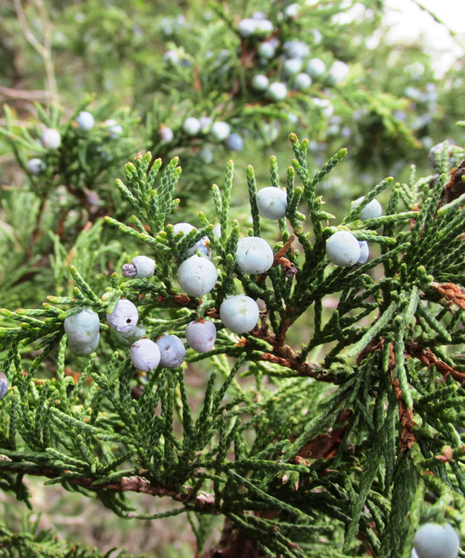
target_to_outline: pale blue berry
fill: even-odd
[[[263,239],[259,237],[247,237],[242,239],[238,242],[236,254],[236,265],[242,272],[250,274],[262,274],[269,270],[273,265],[274,257],[273,251],[270,245]]]
[[[317,45],[321,43],[323,37],[322,34],[319,29],[314,28],[310,30],[313,35],[313,43]]]
[[[165,51],[164,58],[165,63],[170,64],[168,65],[174,66],[178,64],[179,60],[179,55],[177,51],[173,50],[170,50],[166,52]]]
[[[287,193],[279,188],[273,187],[267,187],[258,191],[257,196],[257,208],[261,215],[267,219],[276,220],[282,219],[286,215],[287,207]]]
[[[111,327],[120,333],[126,333],[134,329],[138,321],[138,312],[136,306],[130,301],[126,299],[120,299],[111,314],[107,313],[106,315],[109,326]]]
[[[382,207],[380,203],[375,199],[374,199],[366,205],[360,212],[360,219],[363,220],[378,218],[382,216]],[[358,206],[364,199],[364,197],[360,197],[352,203],[352,209]]]
[[[166,126],[162,126],[159,130],[159,134],[160,140],[164,143],[170,143],[174,138],[174,133],[172,129]]]
[[[160,362],[161,357],[159,347],[151,339],[143,338],[132,344],[130,351],[130,358],[135,368],[140,371],[148,372],[156,368]]]
[[[441,159],[444,152],[445,146],[445,142],[441,142],[433,146],[430,150],[428,156],[428,164],[434,169],[436,169],[436,154],[437,152],[440,156]],[[447,143],[449,143],[449,147],[453,142],[451,140],[447,140]]]
[[[202,254],[203,256],[209,259],[211,258],[211,252],[210,241],[207,235],[201,238],[201,239],[185,252],[185,255],[189,256],[194,254],[198,249]],[[196,228],[192,224],[182,222],[174,225],[174,230],[175,236],[181,232],[186,236],[190,232]]]
[[[264,12],[260,11],[257,11],[252,14],[252,18],[256,20],[265,20],[266,18],[266,16]]]
[[[112,119],[110,119],[104,122],[104,126],[108,129],[109,135],[112,139],[117,139],[121,134],[123,130],[122,126],[118,125],[116,121]]]
[[[269,84],[269,80],[267,76],[262,74],[256,74],[252,79],[251,84],[253,89],[257,91],[263,91],[267,89]]]
[[[8,388],[8,381],[4,373],[0,371],[0,400],[3,399],[7,392]]]
[[[264,20],[255,20],[256,24],[255,28],[255,32],[254,34],[260,37],[266,37],[270,35],[270,34],[273,30],[273,26],[272,22],[266,19],[262,19]]]
[[[202,319],[201,318],[200,320],[191,322],[186,328],[185,335],[187,342],[192,349],[199,353],[206,353],[212,349],[216,340],[216,328],[213,322]]]
[[[308,45],[301,41],[295,40],[284,42],[283,49],[287,58],[304,58],[308,56],[310,51]]]
[[[200,123],[198,119],[194,117],[188,117],[184,122],[182,126],[182,128],[187,135],[193,136],[198,134],[200,130]]]
[[[271,142],[275,141],[277,139],[279,132],[279,123],[273,122],[275,123],[269,123],[267,122],[263,125],[263,129],[266,134]]]
[[[243,333],[251,331],[257,324],[259,317],[259,308],[256,302],[251,298],[245,295],[235,295],[227,298],[220,306],[220,318],[226,328],[235,333]]]
[[[370,252],[369,251],[369,247],[367,242],[365,241],[359,241],[360,251],[360,256],[357,262],[356,261],[357,265],[361,265],[365,264],[368,260]]]
[[[251,36],[255,33],[257,26],[257,21],[259,20],[255,20],[250,18],[246,18],[242,20],[241,20],[238,26],[238,32],[241,37],[246,38],[250,37]]]
[[[242,137],[238,134],[237,133],[233,133],[225,140],[225,144],[228,149],[232,151],[239,151],[243,149],[243,141]]]
[[[347,231],[338,231],[332,235],[326,243],[326,254],[329,260],[336,265],[343,267],[350,267],[357,263],[360,257],[361,251],[359,243],[355,236],[351,233]]]
[[[345,63],[341,61],[335,61],[329,70],[328,77],[328,82],[334,85],[338,84],[346,79],[349,74],[349,66]]]
[[[226,49],[222,49],[217,55],[216,57],[216,61],[218,64],[222,64],[226,62],[231,56],[231,54],[230,50]]]
[[[310,75],[312,78],[317,79],[321,77],[325,73],[326,69],[325,63],[321,59],[317,58],[313,58],[308,61],[306,68],[306,73]]]
[[[56,149],[61,145],[61,135],[56,129],[46,128],[42,133],[41,137],[41,141],[44,147],[51,150]]]
[[[205,116],[203,116],[199,118],[200,129],[202,133],[207,133],[210,129],[212,125],[213,122],[211,117]]]
[[[100,323],[98,315],[91,309],[84,309],[78,313],[68,317],[64,321],[64,329],[67,335],[69,341],[81,343],[85,343],[96,336],[98,334],[100,327]]]
[[[284,8],[283,13],[286,19],[294,19],[296,18],[298,14],[299,6],[297,3],[294,3],[289,5]]]
[[[288,122],[292,124],[296,124],[299,122],[299,118],[298,115],[289,112],[288,114],[287,112],[287,118]]]
[[[80,312],[69,317],[64,320],[64,328],[67,335],[67,342],[70,352],[78,356],[86,356],[94,352],[98,345],[99,341],[99,335],[100,323],[98,315],[92,309],[85,309]]]
[[[313,98],[312,100],[314,104],[320,108],[322,112],[322,114],[328,118],[334,113],[334,107],[330,101],[329,99]]]
[[[127,332],[122,332],[120,333],[112,329],[113,332],[116,339],[120,344],[124,346],[129,347],[139,339],[146,336],[146,331],[145,327],[137,325],[131,330]]]
[[[307,89],[311,86],[312,82],[311,78],[308,74],[304,73],[300,73],[295,77],[294,84],[294,85],[298,90],[303,91]]]
[[[94,126],[95,123],[94,118],[89,112],[83,111],[76,117],[75,121],[79,129],[83,131],[87,131],[91,130]]]
[[[194,255],[187,259],[179,266],[177,276],[179,284],[182,290],[191,296],[200,297],[210,292],[214,287],[218,277],[217,271],[212,262],[205,258]]]
[[[222,121],[218,122],[215,122],[212,127],[210,132],[213,139],[219,142],[224,141],[230,134],[230,127],[228,123]]]
[[[44,171],[46,167],[45,162],[38,158],[34,158],[30,160],[29,160],[27,164],[27,168],[30,173],[36,176],[37,176]]]
[[[184,360],[186,351],[183,343],[176,335],[167,335],[165,334],[155,341],[160,351],[160,364],[162,367],[171,369],[180,366]]]
[[[137,256],[132,259],[131,264],[124,264],[122,268],[122,273],[124,277],[131,278],[137,277],[138,278],[149,278],[154,275],[155,267],[155,261],[149,257],[143,256]]]
[[[267,90],[266,94],[267,98],[273,101],[281,101],[285,99],[287,95],[287,88],[285,84],[281,82],[275,82],[270,84]]]
[[[261,43],[259,47],[258,48],[258,55],[266,59],[270,59],[274,57],[276,49],[275,45],[270,41],[266,41],[262,43]]]
[[[299,58],[290,58],[284,62],[283,69],[284,75],[287,77],[291,77],[299,73],[302,68],[302,60]]]
[[[201,149],[198,154],[201,159],[204,163],[209,164],[213,161],[213,153],[210,148],[206,147],[202,149]]]
[[[414,540],[414,546],[419,558],[457,558],[460,548],[460,540],[458,535],[454,528],[448,523],[441,525],[434,523],[426,523],[420,527],[416,533]]]

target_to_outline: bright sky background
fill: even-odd
[[[437,63],[437,73],[439,77],[452,65],[457,58],[465,54],[465,0],[420,0],[421,4],[434,13],[455,32],[459,33],[455,40],[443,26],[435,22],[431,16],[422,10],[412,0],[387,0],[387,4],[390,8],[385,20],[386,25],[391,28],[390,35],[394,41],[410,41],[417,38],[422,37],[426,50],[432,54]]]

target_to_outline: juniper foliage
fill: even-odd
[[[181,173],[176,157],[165,168],[147,152],[125,166],[125,181],[116,181],[117,190],[135,212],[128,223],[106,216],[104,225],[157,261],[153,279],[126,279],[118,272],[92,280],[92,266],[69,266],[73,292],[50,297],[40,308],[1,311],[10,324],[0,329],[3,366],[10,390],[0,403],[0,450],[1,488],[29,503],[28,476],[46,477],[46,481],[97,499],[122,518],[144,520],[186,513],[202,551],[209,527],[208,517],[224,516],[226,522],[221,543],[231,549],[246,548],[250,555],[302,557],[410,556],[413,537],[420,522],[448,520],[464,534],[465,479],[461,428],[465,426],[463,411],[463,314],[465,303],[462,233],[464,216],[461,165],[451,175],[448,145],[435,159],[440,175],[417,178],[413,167],[407,184],[384,178],[337,226],[328,223],[334,217],[325,211],[317,187],[347,155],[342,148],[313,177],[308,173],[307,141],[290,134],[294,158],[287,172],[288,213],[272,236],[275,263],[268,273],[255,277],[238,271],[234,255],[242,227],[229,217],[234,175],[233,161],[227,164],[223,187],[213,186],[216,215],[199,214],[202,226],[186,235],[173,233],[177,204],[175,195]],[[150,339],[167,332],[182,337],[188,322],[207,316],[218,328],[215,348],[204,355],[187,350],[186,366],[136,374],[127,350],[118,345],[104,321],[122,296],[135,303]],[[174,278],[187,250],[208,234],[219,276],[215,290],[201,299],[186,296],[178,287]],[[89,307],[100,316],[102,340],[96,354],[80,359],[68,354],[63,319]],[[266,303],[256,328],[240,337],[228,332],[219,320],[218,307],[227,295],[240,292]],[[344,269],[331,265],[325,254],[325,241],[337,230],[349,230],[359,239],[379,247],[378,254],[362,266]],[[146,515],[127,504],[126,491],[173,499],[177,505],[168,511]],[[248,235],[260,236],[267,228],[256,207],[257,182],[251,165],[247,177],[252,225]],[[190,402],[189,367],[202,362],[206,375],[205,391],[199,409]],[[13,555],[25,544],[33,556],[46,551],[29,537],[14,537],[2,528],[0,542]],[[389,193],[385,216],[364,221],[358,218],[363,207],[382,192]],[[304,313],[313,323],[307,339],[298,334],[300,350],[288,344]],[[270,159],[270,184],[279,188],[282,180],[275,156]],[[327,297],[337,297],[337,306],[331,312],[325,308]],[[93,249],[90,241],[79,248],[84,254]],[[219,236],[212,234],[216,220],[222,226]],[[464,158],[464,149],[455,147],[454,156]],[[322,347],[326,352],[320,362],[314,359]]]

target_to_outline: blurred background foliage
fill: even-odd
[[[340,147],[349,147],[347,160],[322,185],[328,211],[339,217],[347,213],[351,203],[387,174],[406,181],[409,163],[417,164],[421,173],[426,170],[428,149],[447,136],[462,145],[465,133],[454,125],[464,114],[463,59],[438,79],[433,62],[420,43],[394,44],[387,40],[382,1],[311,0],[301,6],[298,18],[282,22],[280,13],[290,2],[247,1],[207,2],[195,0],[168,2],[141,0],[10,0],[0,3],[0,98],[7,108],[0,112],[0,126],[12,129],[14,136],[0,135],[0,205],[0,308],[34,307],[49,294],[67,295],[72,291],[66,270],[71,262],[95,285],[138,248],[125,240],[124,247],[102,223],[101,216],[111,212],[115,218],[126,219],[128,210],[113,187],[114,179],[122,175],[124,164],[140,150],[152,150],[154,157],[180,156],[183,191],[178,193],[186,219],[197,225],[195,216],[201,208],[207,215],[214,213],[208,193],[213,182],[222,180],[224,165],[231,156],[237,165],[232,216],[247,224],[245,167],[253,161],[259,187],[268,185],[268,156],[276,154],[282,172],[289,161],[287,136],[292,130],[309,137],[314,170]],[[47,503],[40,484],[30,481],[40,519],[25,516],[21,505],[1,493],[0,522],[13,531],[31,533],[36,527],[53,528],[62,536],[107,551],[114,545],[126,546],[131,552],[166,558],[190,556],[193,537],[178,517],[159,524],[148,522],[133,526],[103,510],[98,503],[82,502],[79,494],[68,494],[57,488]],[[282,37],[298,38],[310,45],[310,54],[328,63],[340,59],[351,67],[348,79],[334,87],[316,81],[308,92],[294,94],[278,105],[264,103],[242,80],[244,54],[254,44],[240,39],[236,25],[257,10],[279,24]],[[187,138],[181,128],[188,115],[226,119],[245,139],[245,149],[232,155],[224,146],[205,138]],[[123,124],[123,134],[111,143],[101,124],[89,139],[81,137],[72,126],[73,117],[86,105],[100,124],[111,118]],[[52,101],[61,106],[55,117],[67,148],[58,155],[44,153],[37,139]],[[48,170],[39,179],[23,171],[28,158],[44,155]],[[165,52],[175,49],[186,63],[172,68],[164,59]],[[160,142],[159,131],[165,125],[174,130],[175,138],[171,145]],[[208,165],[198,155],[205,146],[214,154]],[[314,99],[329,99],[334,111],[314,103]],[[80,256],[79,242],[95,249]],[[41,55],[34,43],[44,45]],[[46,108],[43,116],[36,103]],[[85,169],[99,169],[94,175]],[[98,514],[98,528],[92,523]]]

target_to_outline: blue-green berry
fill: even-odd
[[[287,88],[285,84],[281,82],[275,82],[270,84],[266,92],[267,98],[273,101],[281,101],[286,98],[288,93]]]
[[[136,306],[131,301],[122,298],[118,302],[116,306],[111,313],[106,314],[108,325],[120,333],[127,333],[136,327],[138,320],[138,312]]]
[[[190,136],[194,136],[198,134],[200,130],[200,123],[198,119],[194,117],[188,117],[184,122],[182,126],[183,131],[188,135]]]
[[[258,48],[258,55],[266,59],[270,59],[274,57],[276,49],[275,45],[270,41],[264,41],[266,42],[261,43],[259,47]]]
[[[78,313],[68,317],[64,321],[64,329],[67,335],[69,342],[86,343],[98,334],[100,327],[100,321],[98,315],[91,309],[86,308]]]
[[[414,540],[414,548],[419,558],[457,558],[460,548],[460,540],[458,535],[454,528],[448,523],[442,525],[434,523],[426,523],[421,526],[416,533]]]
[[[235,333],[244,333],[253,330],[257,323],[259,318],[259,308],[256,302],[251,298],[245,295],[235,295],[227,298],[220,306],[220,318],[226,328]]]
[[[200,130],[203,134],[209,132],[213,122],[212,118],[207,116],[203,116],[199,118]]]
[[[307,57],[309,54],[309,48],[307,44],[301,41],[295,40],[284,42],[283,49],[287,58],[299,58],[301,59]]]
[[[294,82],[294,84],[295,88],[301,91],[303,91],[307,89],[311,86],[312,82],[311,78],[308,74],[304,73],[300,73],[295,77]]]
[[[209,164],[213,161],[213,153],[210,148],[206,147],[204,147],[204,148],[200,150],[198,154],[201,159],[204,163]]]
[[[45,162],[38,158],[32,158],[34,159],[29,160],[27,164],[27,168],[30,173],[36,176],[40,174],[44,171],[46,167]]]
[[[184,345],[178,336],[165,334],[155,341],[160,351],[160,364],[162,367],[171,369],[180,366],[184,360],[186,351]]]
[[[349,74],[349,66],[345,63],[341,61],[335,61],[329,69],[328,78],[329,83],[334,85],[338,84],[346,79]]]
[[[79,129],[83,131],[87,131],[91,130],[94,126],[95,123],[94,118],[89,112],[83,111],[76,117],[75,121]]]
[[[44,147],[50,150],[57,149],[61,144],[61,135],[56,129],[46,128],[43,132],[41,136],[41,141]]]
[[[94,352],[98,345],[99,341],[99,335],[100,323],[98,315],[92,309],[85,309],[80,312],[69,317],[64,320],[64,328],[67,335],[67,344],[71,353],[78,356],[86,356]]]
[[[288,19],[294,19],[298,16],[299,6],[296,2],[285,7],[283,11],[283,15]]]
[[[437,152],[442,158],[443,152],[444,154],[445,144],[447,142],[440,142],[432,147],[429,152],[428,157],[428,164],[434,169],[436,169],[436,156]],[[449,146],[453,144],[452,140],[446,140],[449,145]]]
[[[187,342],[192,349],[199,353],[205,353],[211,350],[214,346],[216,339],[216,328],[213,322],[202,319],[201,318],[200,320],[191,322],[186,328],[185,335]]]
[[[264,20],[255,20],[256,22],[255,30],[254,35],[255,35],[262,38],[267,37],[271,34],[273,30],[273,26],[272,22],[266,19],[262,19]]]
[[[269,82],[269,80],[267,76],[263,74],[257,74],[252,78],[251,85],[254,90],[259,91],[264,91],[268,88]]]
[[[210,133],[214,140],[220,142],[225,140],[230,134],[230,127],[228,123],[222,121],[218,122],[215,122],[212,127]]]
[[[179,60],[179,55],[177,51],[173,50],[170,50],[164,53],[164,61],[169,65],[174,66],[178,64]]]
[[[367,241],[357,241],[359,242],[360,250],[360,256],[357,262],[356,263],[357,265],[361,265],[365,264],[368,260],[370,252],[369,251],[369,247]]]
[[[238,32],[241,37],[246,38],[250,37],[256,32],[257,26],[257,20],[250,18],[245,18],[239,22],[238,27]]]
[[[234,151],[239,151],[243,149],[243,141],[242,137],[238,134],[236,133],[232,133],[225,141],[225,145],[229,150]]]
[[[4,373],[0,371],[0,400],[3,399],[7,392],[8,388],[8,381]]]
[[[360,257],[361,252],[359,243],[355,236],[348,231],[338,231],[332,235],[326,243],[326,254],[329,260],[336,265],[343,267],[350,267],[356,264]]]
[[[160,140],[164,143],[170,143],[174,138],[174,133],[172,129],[166,126],[162,125],[159,130],[159,136]]]
[[[283,69],[284,75],[287,77],[291,77],[297,74],[301,71],[302,67],[302,60],[299,58],[290,58],[284,62]]]
[[[116,330],[112,329],[113,334],[118,343],[119,343],[123,346],[128,347],[132,346],[137,340],[141,338],[146,336],[146,330],[144,326],[136,325],[133,329],[127,332],[117,332]]]
[[[130,358],[134,367],[139,371],[148,372],[156,368],[160,362],[161,357],[159,348],[156,343],[149,339],[143,338],[132,344],[130,351]]]
[[[285,217],[287,209],[287,193],[279,188],[274,187],[266,187],[258,191],[257,196],[257,206],[258,210],[263,217],[273,220],[278,220]]]
[[[263,239],[259,237],[247,237],[240,240],[237,245],[236,258],[236,265],[242,272],[250,274],[261,274],[266,272],[272,267],[274,259],[273,251],[270,245]]]
[[[360,220],[367,220],[382,217],[382,207],[380,203],[375,199],[374,199],[366,205],[360,212]],[[365,198],[364,195],[356,200],[352,204],[352,209],[358,206]]]
[[[185,255],[188,256],[193,255],[197,250],[200,251],[203,256],[209,259],[211,258],[211,250],[210,241],[207,235],[201,238],[201,239],[185,252]],[[184,223],[178,223],[174,225],[175,236],[181,232],[186,235],[195,228],[192,224],[182,222]]]
[[[214,287],[218,277],[217,271],[212,262],[205,258],[194,255],[187,259],[179,266],[177,276],[179,284],[182,290],[191,296],[200,297],[210,292]]]
[[[104,126],[107,128],[109,135],[112,139],[116,139],[122,134],[123,130],[122,126],[118,124],[117,124],[116,120],[110,119],[104,122]]]
[[[131,264],[124,264],[122,267],[122,273],[124,277],[131,278],[137,277],[138,278],[149,278],[154,275],[155,267],[155,261],[149,257],[143,256],[137,256],[132,259]]]
[[[321,59],[317,58],[313,58],[308,61],[306,68],[306,73],[310,75],[311,78],[317,79],[321,77],[325,73],[326,69],[326,65]]]

